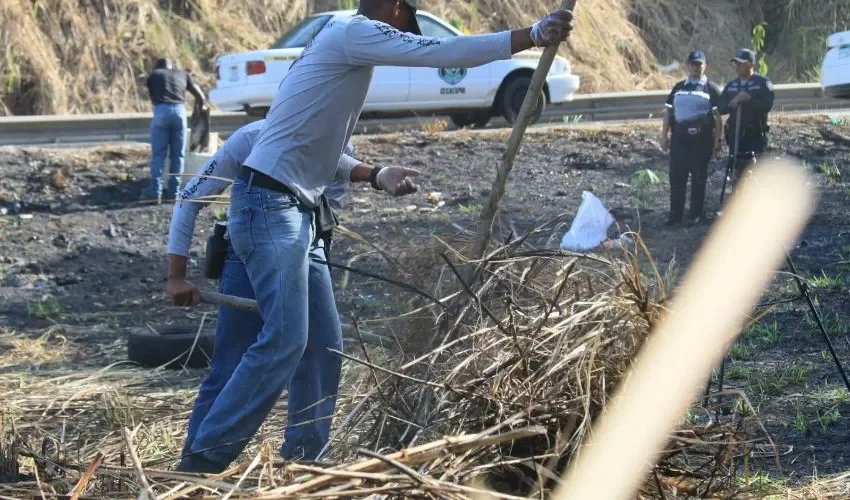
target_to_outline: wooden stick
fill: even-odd
[[[554,492],[553,500],[602,498],[615,500],[631,498],[689,405],[700,397],[699,390],[740,332],[748,314],[813,212],[815,197],[810,177],[800,168],[787,162],[770,161],[753,169],[752,176],[743,181],[695,260],[677,293],[669,315],[662,319],[648,339],[632,370],[595,427],[590,440],[580,451],[578,458],[570,467],[565,483]]]
[[[146,477],[139,458],[132,443],[132,433],[126,426],[123,430],[124,439],[127,446],[128,450],[135,473],[140,483],[141,490],[137,498],[139,500],[152,500],[156,498],[152,491],[149,483]]]
[[[239,310],[248,312],[259,313],[259,309],[256,301],[249,299],[227,295],[216,292],[202,290],[200,293],[202,301],[213,305],[228,307]]]
[[[248,312],[259,313],[259,309],[256,301],[251,299],[227,295],[211,291],[201,290],[200,295],[203,302],[213,305],[228,307]],[[373,345],[384,346],[392,344],[392,340],[382,336],[370,333],[361,332],[363,342],[368,343]],[[348,338],[356,339],[358,338],[349,336]]]
[[[104,455],[100,452],[98,452],[93,461],[89,465],[74,488],[70,491],[70,500],[79,500],[80,496],[87,486],[97,469],[101,465]]]
[[[508,177],[513,166],[527,128],[532,116],[532,111],[536,109],[538,99],[546,97],[541,95],[546,79],[558,50],[559,46],[555,45],[545,48],[536,68],[508,143],[490,193],[488,202],[481,213],[478,231],[474,243],[472,260],[478,260],[484,255],[492,234],[492,227],[506,188]],[[576,0],[562,0],[560,7],[562,9],[574,11],[576,4]],[[472,271],[465,281],[472,284],[476,272]]]

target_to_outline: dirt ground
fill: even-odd
[[[0,157],[0,393],[77,372],[95,372],[126,360],[126,333],[134,327],[182,325],[214,331],[215,311],[210,305],[190,310],[170,306],[164,297],[165,247],[171,208],[135,202],[146,182],[148,151],[144,145],[113,145],[82,149],[2,148]],[[545,221],[554,229],[533,234],[528,243],[538,248],[556,248],[580,204],[582,191],[592,191],[611,210],[622,230],[638,231],[661,267],[673,282],[683,274],[710,227],[711,223],[665,228],[668,204],[667,157],[657,146],[657,126],[634,127],[550,127],[529,132],[513,173],[495,238],[503,239]],[[354,138],[358,157],[377,164],[404,164],[422,170],[420,194],[396,200],[359,185],[351,190],[343,215],[343,225],[365,240],[337,238],[333,260],[427,287],[443,241],[462,246],[471,236],[506,143],[507,131],[416,132]],[[743,390],[780,451],[780,472],[767,445],[759,443],[752,467],[764,471],[765,489],[850,469],[848,421],[850,398],[804,303],[800,300],[757,310],[765,314],[731,349],[725,386]],[[848,280],[850,268],[850,222],[846,219],[850,202],[850,147],[823,140],[817,130],[826,117],[774,119],[771,152],[792,157],[816,174],[821,196],[818,208],[793,254],[800,272],[809,279],[840,358],[850,362]],[[419,303],[417,299],[376,280],[334,271],[340,313],[349,333],[352,316],[363,318],[365,330],[386,333],[382,320]],[[187,412],[204,369],[156,373],[163,386],[182,395],[179,412]],[[223,216],[222,204],[201,212],[189,273],[199,282],[205,241],[215,218]],[[725,161],[712,162],[708,193],[708,211],[717,211]],[[796,297],[792,278],[780,273],[765,294],[764,301]],[[42,423],[51,413],[16,414],[17,425]],[[416,332],[390,332],[412,343]],[[829,127],[847,134],[850,126],[834,122]],[[176,455],[180,441],[161,456]],[[426,289],[439,297],[441,290]]]

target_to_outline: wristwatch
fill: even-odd
[[[370,173],[369,181],[374,190],[381,190],[381,188],[377,182],[377,174],[385,167],[379,166],[375,166]]]

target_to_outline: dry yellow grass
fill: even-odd
[[[0,114],[53,114],[137,111],[148,110],[144,80],[153,59],[167,54],[192,73],[207,90],[214,84],[215,58],[223,53],[268,47],[271,42],[308,13],[357,4],[338,0],[209,0],[173,1],[171,11],[156,0],[108,0],[84,3],[74,0],[5,0],[0,3],[0,39],[4,44],[0,57]],[[736,47],[749,45],[752,25],[768,18],[769,45],[776,45],[767,55],[778,82],[814,74],[822,52],[824,34],[841,27],[850,14],[850,7],[844,1],[802,2],[798,0],[720,0],[712,6],[666,0],[581,0],[575,37],[561,52],[570,57],[575,72],[582,77],[582,93],[667,87],[677,75],[659,74],[658,66],[682,59],[695,46],[707,51],[721,80],[729,71],[724,62]],[[471,34],[525,26],[558,4],[547,0],[424,0],[423,8],[460,25]]]

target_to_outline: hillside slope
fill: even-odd
[[[169,55],[190,71],[208,90],[214,83],[214,58],[222,53],[266,47],[290,26],[309,13],[358,3],[340,0],[5,0],[0,3],[0,36],[4,49],[0,56],[0,114],[52,114],[135,111],[149,109],[143,82],[154,58]],[[850,2],[835,0],[804,2],[797,0],[716,0],[711,6],[667,0],[581,0],[578,9],[578,27],[569,47],[562,49],[582,78],[582,92],[629,90],[664,87],[681,74],[661,74],[658,67],[682,59],[690,48],[699,47],[707,51],[717,80],[728,77],[727,59],[736,47],[749,45],[752,25],[768,20],[767,57],[771,64],[771,76],[778,81],[792,81],[813,76],[823,54],[823,35],[850,24]],[[471,34],[526,25],[557,4],[551,0],[425,0],[423,8],[461,25]]]

